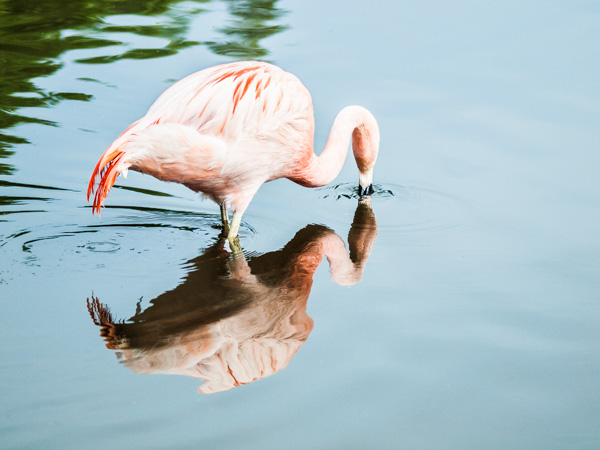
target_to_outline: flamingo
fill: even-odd
[[[319,187],[331,183],[342,169],[351,142],[359,174],[359,196],[372,194],[373,168],[378,154],[380,135],[377,121],[368,110],[360,106],[346,106],[336,116],[325,147],[319,157],[313,152],[314,118],[310,93],[297,77],[272,64],[254,61],[244,61],[220,65],[205,69],[183,78],[163,92],[143,117],[132,124],[111,144],[98,161],[88,185],[87,200],[94,194],[92,211],[99,214],[109,190],[119,174],[127,176],[128,169],[151,175],[163,181],[178,182],[216,202],[219,206],[224,229],[231,246],[236,242],[242,216],[262,183],[281,178],[287,178],[305,187]],[[228,206],[234,212],[229,225]]]

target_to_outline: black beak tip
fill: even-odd
[[[373,185],[371,184],[365,188],[363,190],[363,188],[359,183],[358,192],[360,197],[362,197],[366,195],[370,195],[373,194],[374,190]]]

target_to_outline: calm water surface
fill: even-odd
[[[0,356],[0,448],[276,448],[521,448],[600,449],[600,127],[600,5],[595,1],[482,3],[430,1],[414,6],[396,2],[188,1],[47,1],[1,0],[0,11],[0,313],[2,317]],[[283,179],[263,186],[247,211],[240,235],[245,255],[234,259],[219,240],[219,208],[184,188],[132,172],[111,191],[101,218],[92,215],[84,191],[98,157],[124,128],[139,117],[167,86],[191,72],[222,62],[251,58],[271,61],[298,75],[312,93],[316,117],[316,147],[322,149],[335,114],[347,104],[363,104],[377,116],[383,136],[376,174],[377,191],[369,203],[358,203],[356,167],[350,158],[334,185],[310,191]]]

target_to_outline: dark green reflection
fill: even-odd
[[[179,0],[0,0],[0,131],[0,157],[0,161],[5,160],[14,152],[10,149],[19,144],[28,143],[26,138],[14,135],[8,130],[22,123],[38,123],[48,125],[57,125],[52,121],[38,118],[26,113],[25,107],[50,107],[63,100],[88,101],[92,96],[79,92],[47,92],[37,86],[33,79],[52,75],[63,66],[59,57],[70,50],[84,49],[113,48],[110,54],[80,59],[76,61],[85,64],[104,64],[123,59],[145,59],[169,56],[185,48],[203,43],[186,40],[190,22],[194,15],[208,11],[203,6],[211,0],[195,0],[183,2]],[[232,39],[224,43],[204,42],[214,53],[240,58],[259,58],[269,53],[258,44],[260,40],[287,27],[269,24],[282,14],[275,6],[278,0],[227,0],[229,10],[235,19],[231,24],[219,30]],[[139,36],[164,38],[168,44],[158,48],[127,48],[117,53],[113,47],[131,44],[110,37],[116,34],[131,33]],[[156,23],[151,25],[132,24],[115,26],[105,22],[105,17],[125,14],[157,18]],[[15,169],[8,164],[0,162],[0,175],[10,175]]]
[[[227,2],[229,11],[234,18],[233,22],[218,30],[227,36],[228,40],[224,42],[213,42],[207,43],[210,49],[217,54],[235,57],[241,59],[261,59],[270,53],[260,45],[259,41],[284,30],[289,26],[272,24],[286,11],[276,8],[277,0],[222,0]]]
[[[0,0],[0,129],[7,130],[21,123],[40,123],[54,126],[53,122],[22,114],[22,108],[51,106],[62,100],[86,101],[92,99],[89,94],[73,92],[46,92],[36,86],[32,79],[51,75],[63,66],[57,58],[68,50],[97,48],[120,45],[118,41],[93,36],[106,30],[102,19],[106,16],[120,14],[133,14],[151,16],[165,14],[176,1],[136,0]],[[127,30],[141,35],[159,35],[171,40],[167,47],[174,50],[190,45],[184,38],[190,17],[178,16],[170,23],[162,23],[153,30],[144,27]],[[0,159],[5,159],[13,153],[9,150],[15,144],[27,143],[27,139],[5,132],[0,134]],[[8,164],[0,163],[0,175],[11,174],[14,169]],[[136,57],[135,54],[122,57]]]

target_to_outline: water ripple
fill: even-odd
[[[463,228],[472,221],[470,207],[461,199],[440,191],[419,187],[385,183],[374,185],[375,192],[371,196],[372,207],[376,210],[381,234],[393,237],[399,237],[405,235],[427,235],[444,233]],[[319,198],[339,203],[345,199],[359,199],[356,183],[342,183],[319,189]],[[339,209],[334,206],[328,210],[332,220],[336,220],[334,214],[339,216]]]
[[[110,264],[125,268],[135,262],[138,254],[151,254],[157,259],[176,261],[181,257],[185,257],[189,251],[196,252],[198,248],[206,247],[218,237],[220,231],[218,215],[214,215],[164,210],[153,210],[119,217],[104,223],[92,223],[85,225],[68,223],[58,224],[41,224],[16,231],[5,237],[2,242],[3,252],[17,264],[28,266],[42,266],[78,270]]]

